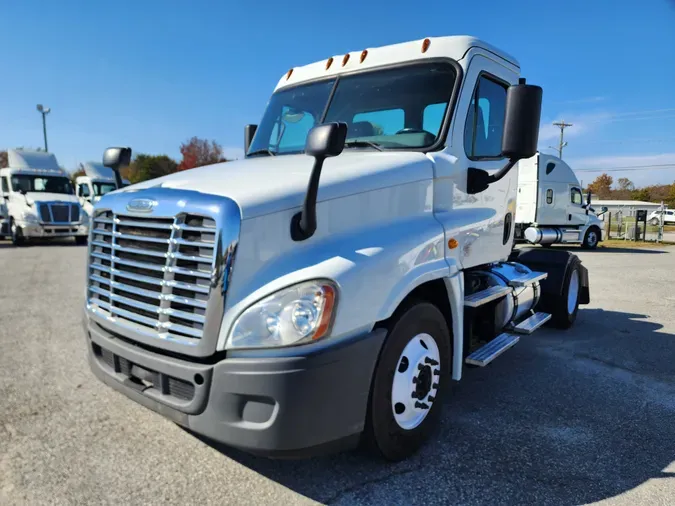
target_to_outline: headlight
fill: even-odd
[[[336,304],[337,289],[332,283],[322,280],[302,283],[282,290],[254,304],[244,311],[236,320],[228,338],[226,348],[251,348],[291,346],[319,339],[327,335],[331,325]]]
[[[23,211],[22,213],[22,217],[23,221],[28,222],[35,223],[39,220],[38,219],[37,215],[27,211]]]

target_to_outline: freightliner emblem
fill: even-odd
[[[156,204],[155,200],[147,199],[133,199],[126,206],[128,211],[134,212],[138,212],[147,213],[151,212]]]

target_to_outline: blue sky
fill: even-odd
[[[279,77],[289,68],[355,50],[439,35],[466,34],[479,36],[516,56],[528,81],[544,87],[541,147],[557,144],[557,131],[549,123],[562,118],[575,125],[565,132],[569,144],[563,156],[577,169],[672,164],[668,169],[645,169],[611,173],[615,178],[626,176],[639,184],[675,181],[675,2],[671,0],[568,0],[564,2],[520,1],[438,2],[382,1],[220,1],[121,0],[114,2],[24,0],[4,3],[0,39],[0,119],[0,148],[42,146],[41,119],[34,106],[41,102],[53,109],[48,118],[49,146],[64,167],[72,170],[79,161],[98,160],[108,145],[131,145],[135,152],[164,153],[179,158],[179,144],[193,135],[219,141],[231,155],[241,155],[244,124],[257,122]],[[590,180],[599,173],[579,172],[580,179]]]

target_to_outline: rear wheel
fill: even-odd
[[[380,356],[372,383],[365,437],[370,448],[388,460],[401,460],[415,453],[428,438],[437,425],[441,409],[441,397],[447,386],[451,364],[450,333],[444,316],[436,306],[427,302],[417,302],[398,313],[389,326],[389,332]]]
[[[11,239],[14,246],[23,246],[25,243],[25,238],[20,227],[18,227],[12,218],[10,221],[10,227]]]
[[[586,233],[582,243],[582,247],[586,249],[596,249],[598,244],[600,240],[600,230],[596,227],[591,227]]]
[[[577,316],[579,304],[579,297],[581,286],[580,262],[578,258],[574,258],[570,264],[569,268],[565,276],[561,294],[556,296],[551,302],[549,309],[552,315],[551,321],[553,326],[562,329],[569,329],[574,323]]]

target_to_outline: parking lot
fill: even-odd
[[[87,366],[80,316],[84,293],[86,248],[62,244],[17,248],[0,241],[0,504],[313,504],[582,504],[601,501],[605,504],[672,504],[675,488],[675,248],[578,252],[590,273],[592,304],[581,309],[575,328],[567,332],[545,330],[523,338],[517,346],[485,369],[469,369],[446,401],[443,424],[434,441],[412,460],[391,465],[354,453],[304,461],[270,461],[249,456],[229,449],[211,447],[162,417],[129,400],[94,379]]]

